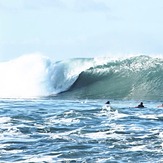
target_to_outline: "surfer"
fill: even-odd
[[[110,101],[107,101],[105,104],[110,106]]]
[[[111,109],[110,102],[111,101],[107,101],[103,107],[103,110],[108,110],[109,109],[110,110]]]
[[[104,105],[103,110],[111,111],[112,112],[116,110],[112,107],[111,108],[110,101],[108,101],[105,103],[105,107]]]
[[[138,106],[134,107],[137,108],[144,108],[143,102],[141,102]]]

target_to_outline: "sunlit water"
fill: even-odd
[[[40,162],[77,162],[90,163],[124,162],[163,162],[163,108],[157,108],[158,102],[146,101],[143,103],[148,107],[143,109],[139,108],[131,108],[139,103],[138,101],[111,101],[112,106],[115,108],[115,111],[109,111],[104,108],[105,100],[74,100],[38,99],[29,100],[11,99],[0,99],[0,163],[13,162],[19,163]]]

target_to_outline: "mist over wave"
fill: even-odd
[[[44,56],[34,54],[36,55],[26,55],[7,62],[4,62],[0,63],[0,74],[1,78],[0,83],[0,97],[3,98],[25,98],[45,96],[51,95],[55,95],[59,93],[67,90],[76,80],[81,72],[89,68],[94,65],[96,61],[92,61],[92,59],[73,59],[62,61],[58,61],[58,62],[51,60],[48,58]]]
[[[162,93],[163,87],[163,59],[159,58],[155,58],[147,56],[136,56],[123,59],[98,58],[76,58],[67,60],[59,61],[54,61],[44,56],[38,55],[26,55],[7,62],[0,63],[0,73],[1,77],[0,84],[0,98],[24,98],[46,96],[52,96],[74,98],[110,98],[133,99],[154,99],[159,100],[163,97]]]

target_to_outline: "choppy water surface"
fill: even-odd
[[[131,107],[137,105],[138,101],[112,101],[112,106],[117,109],[113,112],[103,109],[104,100],[89,100],[85,101],[79,100],[74,101],[70,100],[55,100],[51,99],[45,100],[41,99],[27,100],[0,99],[0,106],[0,162],[15,162],[19,163],[36,162],[93,162],[101,163],[110,162],[163,162],[163,156],[163,108],[157,108],[158,102],[146,101],[143,103],[148,107],[143,109],[137,108],[133,108]]]

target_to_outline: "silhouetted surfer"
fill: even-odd
[[[135,107],[137,108],[144,108],[143,102],[142,102],[137,106]]]
[[[110,110],[111,109],[110,105],[110,101],[107,101],[103,107],[103,110]]]
[[[108,101],[104,104],[106,105],[102,108],[105,110],[110,111],[115,111],[115,109],[111,107],[110,102],[111,101]]]
[[[105,104],[110,106],[110,101],[107,101]]]

